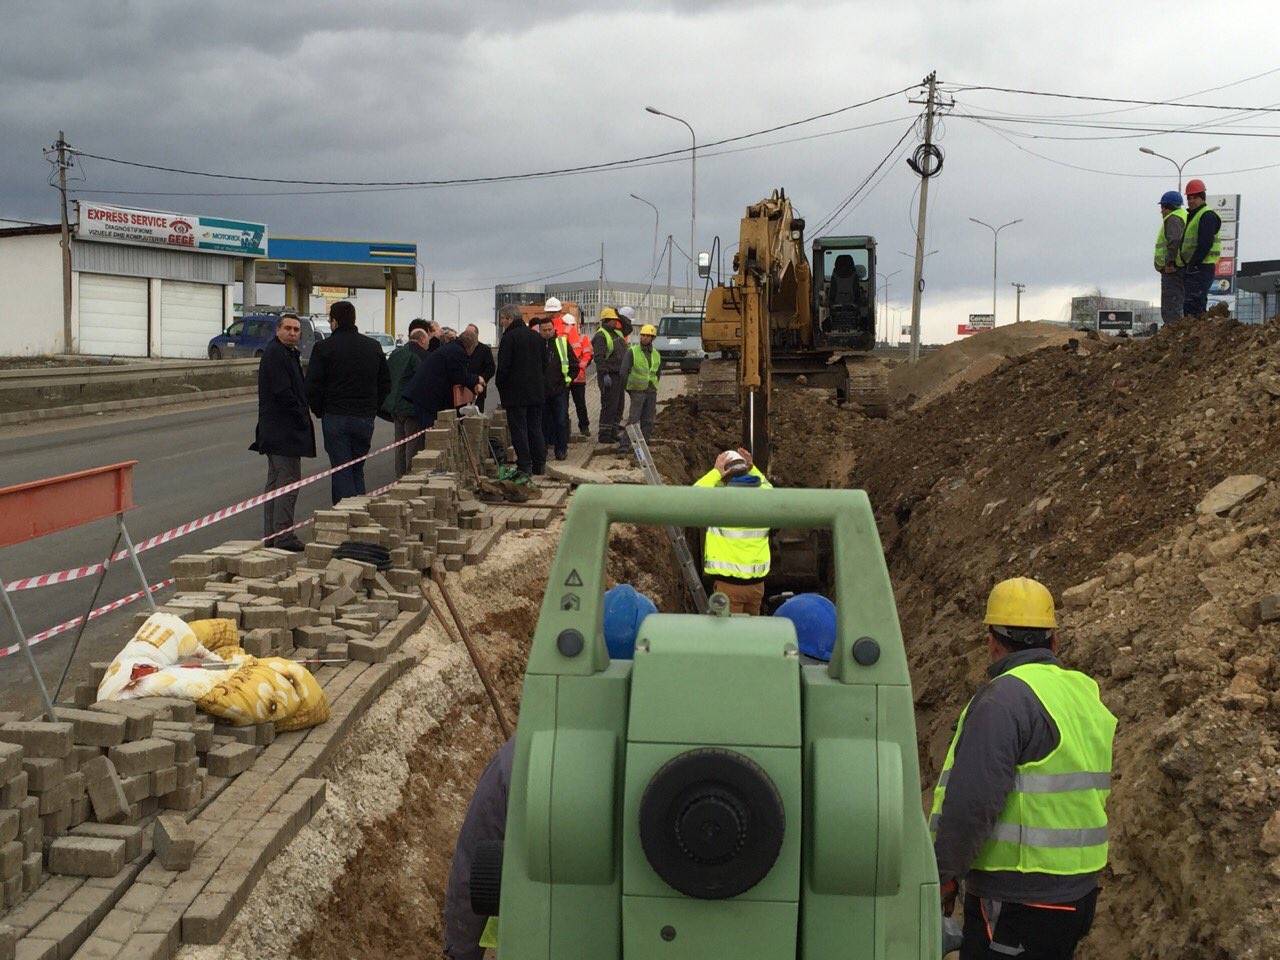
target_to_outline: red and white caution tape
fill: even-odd
[[[145,591],[139,590],[95,609],[89,613],[87,620],[93,620],[137,601],[145,595]],[[28,638],[28,644],[33,645],[76,628],[84,618],[78,617],[47,629]],[[260,540],[264,543],[281,535],[301,529],[314,523],[314,517],[304,520],[286,529]],[[151,585],[150,589],[154,593],[175,583],[175,578],[170,578]],[[14,644],[0,650],[0,658],[14,653],[21,649],[20,644]],[[365,496],[376,496],[389,490],[398,480],[369,492]]]
[[[412,441],[426,433],[424,429],[338,466],[333,467],[284,486],[239,502],[141,541],[135,546],[135,552],[139,554],[254,508],[279,497],[330,476],[341,470]],[[129,554],[127,549],[116,552],[106,561],[15,580],[5,584],[5,590],[12,592],[42,587],[73,581],[102,572],[109,564],[127,558]]]

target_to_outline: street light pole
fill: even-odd
[[[991,230],[993,234],[993,294],[992,323],[994,328],[996,322],[998,255],[998,233],[1005,228],[1021,222],[1021,218],[1007,222],[996,227],[976,218],[970,217],[970,220]]]
[[[657,253],[657,241],[659,226],[659,211],[656,205],[648,200],[631,192],[630,197],[649,206],[654,212],[655,218],[651,258],[651,273],[656,269]]]
[[[888,274],[879,274],[884,281],[883,285],[885,293],[884,304],[885,336],[886,343],[888,342],[890,329],[889,326],[889,300],[888,296],[889,290],[889,279],[901,271],[901,268]]]
[[[1139,152],[1166,160],[1173,164],[1177,171],[1177,183],[1174,187],[1180,192],[1182,188],[1182,172],[1184,167],[1193,160],[1206,156],[1219,150],[1221,148],[1215,145],[1198,154],[1190,157],[1180,162],[1163,154],[1157,152],[1148,147],[1139,147]]]
[[[692,137],[691,160],[691,217],[689,258],[697,258],[696,240],[696,134],[690,124],[683,119],[662,111],[652,106],[646,106],[646,111],[652,114],[674,120],[686,126]],[[691,266],[687,266],[687,278],[690,295],[692,297],[692,279]]]

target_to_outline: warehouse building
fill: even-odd
[[[70,231],[70,317],[63,315],[64,268],[60,225],[36,225],[0,230],[0,355],[14,356],[68,353],[130,357],[198,358],[207,356],[208,341],[231,323],[236,266],[240,259],[266,256],[266,225],[203,216],[155,212],[81,201]]]
[[[598,324],[599,313],[602,306],[623,307],[630,306],[635,309],[637,322],[656,324],[661,316],[672,312],[672,304],[684,304],[690,297],[690,288],[604,280],[587,279],[579,281],[556,282],[544,284],[512,284],[495,286],[495,313],[506,304],[526,305],[541,303],[546,297],[555,297],[563,301],[570,301],[579,304],[586,329],[594,329]],[[701,302],[704,287],[698,286],[691,292],[696,302]]]

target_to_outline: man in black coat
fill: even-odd
[[[404,389],[403,396],[414,405],[416,422],[424,429],[434,426],[438,413],[454,407],[454,386],[464,387],[478,394],[484,390],[484,381],[468,371],[466,345],[475,343],[475,335],[468,331],[459,338],[444,344],[421,360],[411,380]]]
[[[475,334],[475,346],[468,355],[468,371],[476,376],[483,378],[486,384],[492,383],[496,369],[494,357],[490,346],[480,341],[478,327],[474,324],[469,324],[465,329]],[[476,405],[483,413],[488,392],[487,390],[476,397]]]
[[[301,480],[301,457],[316,457],[314,429],[309,412],[298,344],[301,334],[300,320],[296,314],[287,311],[280,318],[275,336],[264,349],[258,371],[259,414],[254,443],[248,448],[268,457],[268,471],[265,493]],[[298,493],[294,491],[264,503],[264,538],[271,538],[294,525],[294,513]],[[291,532],[273,540],[270,545],[286,550],[301,551],[304,546],[295,533]]]
[[[506,410],[511,442],[516,452],[517,468],[528,476],[545,472],[546,452],[542,423],[545,388],[544,375],[546,347],[541,335],[523,323],[518,306],[508,305],[500,309],[499,322],[503,331],[498,350],[495,378],[503,408]]]
[[[579,362],[566,337],[556,335],[554,316],[546,315],[541,318],[539,328],[546,352],[544,373],[545,395],[543,414],[543,431],[545,444],[553,450],[556,461],[564,461],[567,457],[569,438],[569,421],[568,406],[570,385],[578,373]]]
[[[390,373],[381,344],[357,330],[355,306],[349,301],[338,301],[329,308],[333,334],[315,345],[309,363],[306,380],[307,399],[312,412],[320,418],[325,449],[333,467],[368,454],[371,444],[377,411],[390,391]],[[331,497],[334,504],[344,498],[366,493],[364,466],[361,462],[331,475]]]

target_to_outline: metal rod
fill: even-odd
[[[126,527],[122,516],[118,516],[119,527],[127,548],[129,556],[141,583],[148,604],[152,612],[156,612],[157,608],[149,586],[137,556],[136,550]]]
[[[74,659],[91,613],[95,608],[100,592],[108,572],[111,560],[121,540],[121,534],[118,530],[112,546],[103,562],[103,569],[97,580],[92,597],[79,624],[69,653],[65,660],[58,683],[54,691],[54,700],[58,699]]]
[[[50,721],[56,720],[53,703],[36,663],[28,641],[7,591],[4,587],[3,579],[0,579],[0,595],[7,613],[15,628],[23,652],[44,704],[46,715]]]
[[[435,583],[445,601],[456,628],[466,648],[487,695],[500,729],[505,739],[510,739],[512,732],[502,710],[499,699],[481,659],[444,583],[429,574],[428,579]],[[426,584],[422,583],[419,588],[439,620],[444,620]]]

